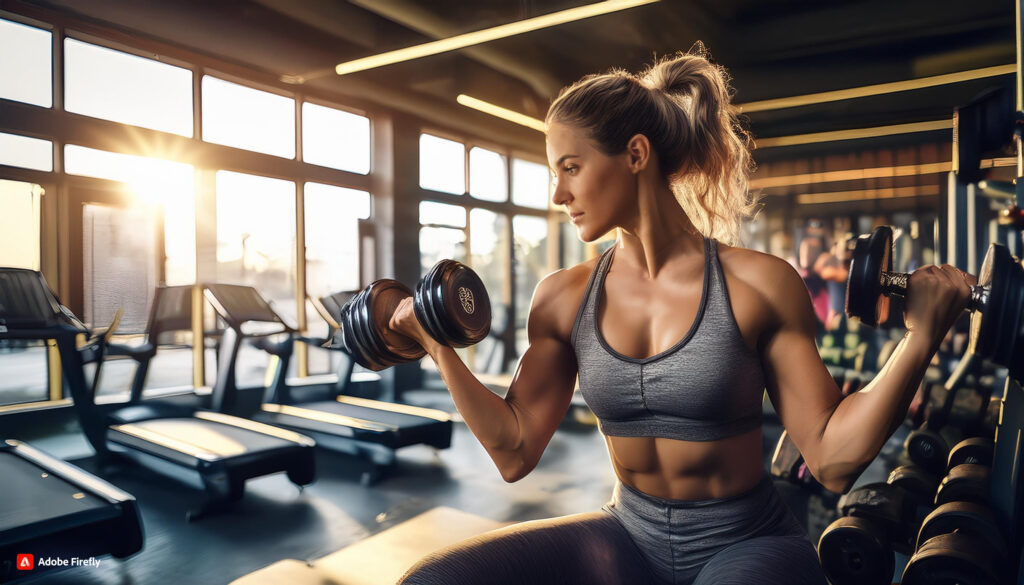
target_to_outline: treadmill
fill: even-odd
[[[135,497],[83,470],[16,440],[0,441],[0,534],[0,582],[4,583],[53,569],[38,562],[47,557],[68,560],[110,555],[123,560],[143,548],[143,532],[140,515]],[[32,571],[18,565],[19,555],[31,554]]]
[[[226,503],[243,497],[246,480],[283,471],[299,488],[313,482],[315,474],[314,440],[300,434],[221,413],[163,401],[141,400],[141,383],[128,404],[107,413],[95,403],[95,384],[86,384],[82,368],[83,355],[75,346],[75,338],[82,331],[68,324],[73,315],[57,302],[40,272],[25,269],[0,268],[0,319],[6,319],[6,336],[14,332],[39,338],[56,338],[73,403],[85,435],[102,464],[117,459],[130,460],[204,491],[206,498],[200,508],[187,513],[191,520],[222,508]]]
[[[436,449],[450,448],[453,425],[451,416],[445,411],[354,397],[341,394],[352,374],[354,360],[339,347],[329,347],[342,353],[342,364],[338,371],[347,378],[331,387],[329,395],[318,400],[304,401],[294,400],[287,376],[295,340],[323,347],[328,340],[302,337],[279,316],[253,287],[227,284],[206,285],[206,297],[227,326],[221,346],[216,392],[237,396],[239,392],[233,372],[239,349],[244,339],[275,357],[273,381],[266,390],[265,401],[252,412],[241,413],[256,420],[312,436],[319,446],[366,457],[374,464],[372,469],[360,478],[365,485],[375,482],[395,463],[397,449],[412,445],[425,444]],[[341,297],[325,299],[324,306],[341,308]],[[251,332],[254,322],[271,327],[259,333]],[[332,318],[332,328],[340,321]]]

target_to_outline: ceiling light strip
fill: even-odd
[[[810,184],[869,179],[904,176],[914,176],[937,173],[945,173],[952,170],[952,162],[947,162],[900,166],[842,170],[752,179],[749,186],[753,189],[766,189]],[[1016,159],[1012,157],[982,159],[980,168],[1010,167],[1016,165]]]
[[[919,186],[845,191],[839,192],[806,194],[796,196],[797,204],[816,204],[871,200],[904,198],[926,196],[938,196],[940,191],[938,185]]]
[[[766,148],[797,145],[877,137],[901,134],[943,130],[952,130],[952,118],[932,121],[867,128],[854,129],[807,134],[757,139],[756,144],[758,149]]]
[[[433,55],[541,29],[652,3],[660,0],[607,0],[605,1],[578,7],[443,39],[338,64],[335,68],[337,74],[342,75]]]
[[[461,94],[457,98],[458,103],[496,117],[531,128],[540,132],[545,132],[545,125],[543,121],[469,96]]]
[[[1016,64],[1009,64],[914,79],[812,94],[758,101],[736,105],[745,113],[781,109],[879,95],[888,94],[956,83],[995,76],[1013,74],[1016,70]]]

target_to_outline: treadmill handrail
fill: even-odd
[[[14,453],[35,464],[46,469],[48,473],[80,486],[94,495],[114,504],[135,500],[134,496],[99,478],[40,450],[18,440],[9,439],[0,444],[0,448],[10,448]]]

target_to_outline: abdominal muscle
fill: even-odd
[[[762,434],[760,427],[745,433],[715,441],[697,442],[658,437],[627,437],[605,436],[613,467],[620,481],[646,494],[665,499],[691,501],[724,498],[745,493],[757,485],[763,475]]]

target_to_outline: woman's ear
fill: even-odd
[[[642,134],[636,134],[628,141],[626,149],[630,170],[635,173],[642,171],[648,166],[651,156],[651,146],[647,137]]]

